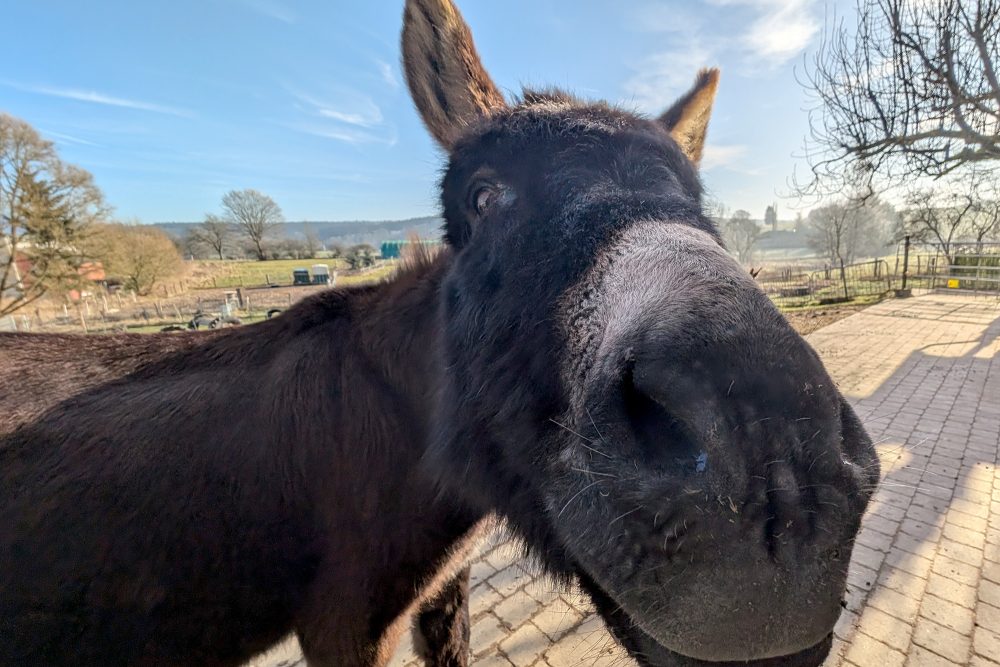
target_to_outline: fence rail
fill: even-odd
[[[949,290],[970,291],[974,293],[1000,294],[1000,243],[968,242],[956,242],[948,245],[932,244],[917,245],[911,250],[907,286],[918,291]]]
[[[851,301],[863,297],[878,298],[893,290],[893,275],[886,260],[877,259],[859,263],[834,267],[829,266],[819,270],[795,272],[787,269],[780,272],[761,272],[757,278],[764,290],[779,307],[792,308],[813,304],[830,304]]]
[[[876,299],[900,290],[933,291],[937,290],[960,291],[1000,296],[1000,243],[964,242],[952,243],[945,252],[941,245],[925,244],[911,244],[907,241],[901,244],[894,259],[877,259],[841,266],[830,266],[817,270],[794,268],[769,269],[766,265],[758,274],[758,280],[764,290],[779,307],[792,308],[816,304],[820,305],[862,299]]]

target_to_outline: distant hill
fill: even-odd
[[[310,230],[325,245],[335,244],[348,245],[368,243],[377,247],[382,241],[404,239],[414,232],[424,239],[437,239],[441,237],[443,221],[438,215],[400,220],[366,221],[303,221],[282,223],[275,231],[274,238],[304,239]],[[188,222],[159,222],[153,224],[173,236],[180,237],[185,236],[189,228],[198,223]]]

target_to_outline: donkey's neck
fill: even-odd
[[[439,301],[440,286],[450,263],[450,253],[444,252],[433,258],[422,259],[402,269],[395,278],[361,294],[352,306],[352,321],[356,326],[357,335],[354,339],[357,352],[365,355],[371,366],[391,389],[410,404],[410,408],[423,420],[430,414],[438,375],[437,341],[440,332]]]

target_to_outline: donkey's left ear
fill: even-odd
[[[693,87],[658,118],[667,128],[674,139],[693,164],[698,165],[702,156],[708,124],[721,71],[715,68],[701,70]]]
[[[507,106],[503,96],[481,64],[469,29],[452,0],[406,0],[402,41],[403,66],[411,95],[428,130],[443,148],[450,149],[456,138],[468,124]]]

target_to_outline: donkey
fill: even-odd
[[[818,358],[723,247],[717,231],[703,213],[698,168],[719,73],[710,69],[662,116],[652,119],[555,91],[529,91],[508,103],[482,67],[467,27],[451,0],[407,0],[401,49],[408,85],[421,117],[449,160],[441,185],[446,251],[414,262],[388,283],[322,292],[264,322],[233,329],[178,335],[88,337],[12,334],[0,338],[0,664],[237,665],[294,631],[311,666],[383,666],[408,618],[430,665],[468,664],[467,551],[487,517],[499,514],[551,574],[581,584],[618,640],[644,665],[663,667],[711,664],[817,666],[830,649],[855,534],[879,476],[874,447]]]

